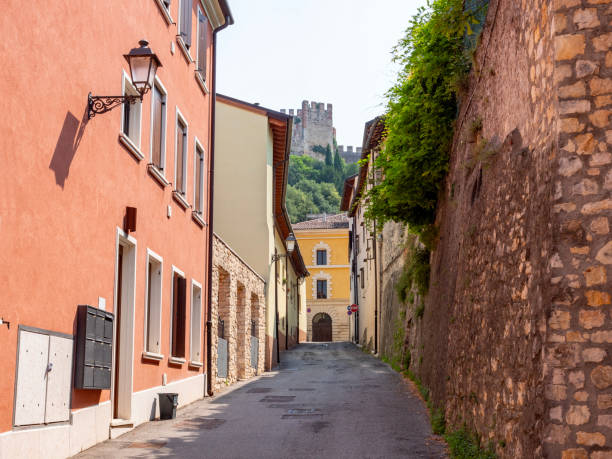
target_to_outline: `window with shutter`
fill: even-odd
[[[152,106],[152,138],[151,163],[161,171],[164,169],[164,160],[166,121],[166,93],[156,84],[153,89]]]
[[[205,76],[206,70],[206,59],[207,37],[207,20],[205,16],[202,11],[198,7],[198,28],[197,32],[198,36],[197,59],[197,70],[203,80],[207,79]]]
[[[187,126],[179,116],[177,119],[177,130],[176,139],[177,143],[176,148],[176,169],[175,190],[179,192],[183,195],[185,195],[185,175],[187,140]]]
[[[151,251],[147,250],[148,265],[147,266],[147,292],[145,316],[145,352],[156,354],[161,354],[160,331],[161,327],[162,289],[162,259]]]
[[[194,211],[201,215],[203,211],[202,198],[203,194],[204,176],[204,152],[202,148],[199,144],[196,144],[195,165],[195,181],[194,186],[195,190],[194,201]]]
[[[175,272],[173,278],[173,300],[172,323],[172,351],[172,357],[185,358],[185,339],[186,335],[185,331],[186,321],[186,280],[179,273]]]
[[[191,46],[191,38],[192,20],[192,0],[181,0],[180,7],[180,11],[179,34],[188,50]]]

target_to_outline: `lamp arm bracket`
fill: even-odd
[[[137,96],[133,95],[115,96],[93,96],[90,92],[88,95],[88,119],[92,118],[97,114],[103,114],[126,102],[133,104],[137,101],[142,101],[142,95]]]

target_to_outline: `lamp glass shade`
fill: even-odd
[[[155,76],[156,67],[151,56],[144,55],[142,56],[130,56],[129,61],[132,82],[137,89],[142,94],[152,87],[152,83]]]
[[[294,235],[292,234],[291,234],[287,237],[286,242],[287,250],[290,254],[291,253],[294,251],[296,239]]]

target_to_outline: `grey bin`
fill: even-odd
[[[160,419],[174,419],[176,416],[176,409],[178,405],[178,393],[158,393],[159,399]]]

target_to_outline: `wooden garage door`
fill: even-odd
[[[313,321],[312,327],[313,333],[312,338],[314,342],[319,342],[332,341],[332,319],[328,314],[324,313],[319,313],[314,316]]]

